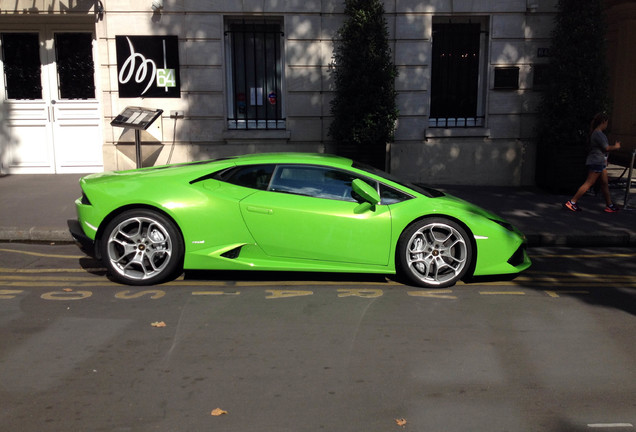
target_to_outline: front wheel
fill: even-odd
[[[464,276],[470,267],[473,255],[472,244],[466,231],[458,224],[451,220],[440,218],[427,218],[416,222],[407,228],[400,237],[397,248],[398,270],[411,282],[419,286],[431,288],[439,288],[452,286]]]
[[[163,282],[174,276],[181,269],[184,251],[183,243],[180,233],[173,222],[162,214],[151,210],[141,209],[127,211],[119,215],[109,222],[105,229],[100,243],[102,259],[114,280],[131,285],[148,285]]]

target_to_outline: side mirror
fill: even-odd
[[[376,189],[375,189],[361,179],[354,179],[352,183],[352,190],[364,200],[355,210],[355,213],[361,213],[370,209],[373,209],[379,202],[380,204],[381,199]]]

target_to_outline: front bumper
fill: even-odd
[[[82,251],[88,255],[92,257],[96,257],[95,246],[95,242],[87,236],[85,234],[81,227],[81,225],[79,221],[75,219],[68,219],[67,223],[70,233],[77,244]]]

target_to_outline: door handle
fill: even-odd
[[[249,206],[249,205],[246,207],[247,211],[260,214],[264,214],[269,215],[273,214],[273,210],[268,208],[253,206]]]

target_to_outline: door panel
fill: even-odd
[[[53,173],[54,169],[51,162],[53,158],[53,150],[50,139],[50,126],[48,120],[49,113],[45,103],[41,101],[35,101],[28,103],[8,103],[8,120],[6,124],[11,131],[10,141],[6,143],[9,147],[9,155],[12,159],[14,166],[18,166],[25,172]]]
[[[98,101],[58,101],[52,108],[55,119],[53,126],[55,141],[55,149],[56,171],[60,173],[66,173],[77,172],[82,173],[102,170],[102,138],[100,125],[99,106]]]
[[[361,214],[353,213],[359,203],[265,191],[253,194],[241,201],[241,211],[249,230],[261,248],[270,256],[378,265],[387,265],[390,253],[391,220],[388,206],[376,206],[375,211],[368,211]]]

